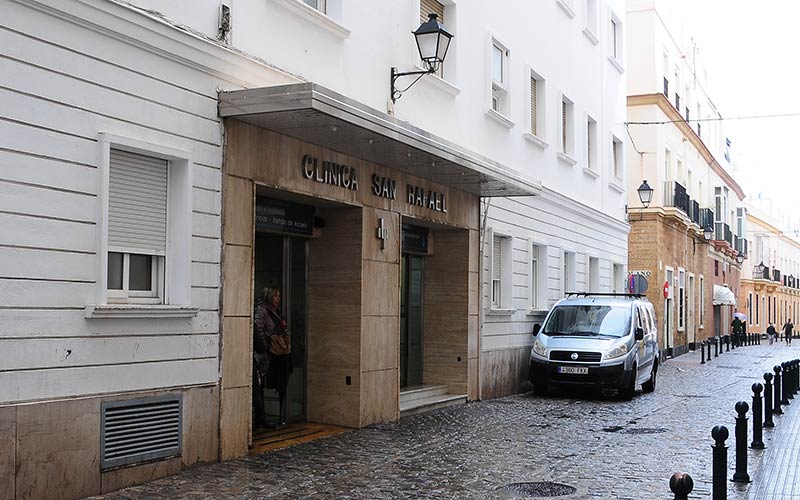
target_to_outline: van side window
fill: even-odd
[[[645,333],[649,333],[652,329],[652,325],[650,316],[647,311],[645,307],[639,305],[638,309],[640,317],[641,317],[642,327],[645,331]]]
[[[641,309],[638,307],[636,307],[636,327],[645,329],[645,327],[642,316]]]
[[[647,314],[650,320],[652,326],[650,327],[653,329],[657,329],[657,325],[655,317],[655,313],[653,308],[652,305],[648,307],[646,307]]]

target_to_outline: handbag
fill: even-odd
[[[287,355],[291,353],[291,341],[289,333],[278,333],[270,336],[270,353],[274,355]]]

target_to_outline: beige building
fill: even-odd
[[[796,324],[800,302],[800,243],[781,229],[776,218],[754,206],[750,206],[747,213],[747,233],[748,245],[752,250],[750,264],[743,269],[738,305],[739,310],[747,315],[747,327],[749,332],[764,333],[771,322],[779,331],[789,317]]]
[[[706,90],[701,61],[683,55],[696,53],[693,42],[680,28],[680,18],[675,16],[670,3],[656,0],[629,0],[627,14],[629,34],[628,41],[628,202],[631,229],[629,241],[629,273],[647,276],[649,283],[648,298],[655,304],[661,330],[660,347],[668,355],[679,355],[706,338],[727,333],[735,307],[742,259],[746,259],[744,192],[734,178],[728,142],[717,119],[720,115]],[[636,190],[645,183],[653,190],[651,202],[644,207]]]

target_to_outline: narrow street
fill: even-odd
[[[573,394],[541,398],[528,394],[474,403],[406,418],[397,423],[381,424],[258,456],[187,470],[177,475],[100,497],[109,500],[144,498],[185,499],[218,498],[329,498],[333,499],[418,498],[513,498],[503,487],[511,483],[550,481],[576,487],[576,494],[557,498],[640,499],[671,498],[667,481],[673,472],[687,472],[694,477],[696,498],[711,498],[711,427],[721,424],[729,427],[729,466],[733,468],[735,403],[740,400],[752,401],[751,385],[776,364],[800,356],[800,344],[789,347],[780,343],[735,349],[701,366],[698,352],[667,361],[662,367],[655,394],[638,393],[632,402],[619,402],[614,394]],[[765,431],[764,441],[769,449],[784,417],[776,416],[776,429]],[[729,483],[729,499],[746,498],[747,490]],[[749,472],[753,477],[762,452],[749,451]]]

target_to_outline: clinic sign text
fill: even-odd
[[[310,155],[303,155],[301,169],[304,178],[319,183],[339,187],[347,190],[358,191],[359,184],[357,168],[329,161],[321,161]],[[424,188],[407,182],[404,192],[405,200],[409,205],[416,206],[443,213],[447,213],[447,201],[445,193]],[[383,176],[373,173],[370,178],[370,191],[375,196],[391,200],[397,200],[397,181],[387,176]]]

